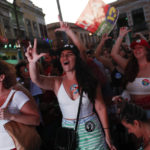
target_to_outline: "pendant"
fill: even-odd
[[[70,89],[73,94],[78,94],[79,93],[78,86],[77,84],[74,84],[70,86]]]

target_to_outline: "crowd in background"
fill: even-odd
[[[128,45],[125,41],[125,37],[130,31],[125,27],[121,27],[117,39],[105,34],[101,37],[100,42],[96,45],[86,45],[85,51],[87,64],[92,70],[97,79],[100,83],[102,95],[107,108],[107,110],[109,121],[109,128],[114,146],[119,150],[127,150],[125,149],[133,150],[141,147],[141,139],[132,131],[133,135],[128,135],[126,128],[126,122],[122,124],[118,114],[120,114],[119,107],[123,101],[127,101],[134,104],[138,107],[143,108],[147,114],[147,118],[150,118],[150,44],[148,40],[141,33],[137,33],[133,34],[132,39],[131,45]],[[55,134],[57,129],[61,124],[62,115],[59,106],[57,98],[55,94],[52,90],[45,90],[41,88],[32,81],[30,76],[29,67],[29,63],[27,59],[21,61],[15,66],[16,72],[16,80],[18,84],[19,84],[28,90],[38,106],[40,119],[40,124],[37,129],[47,148],[48,149],[52,149],[54,145]],[[48,50],[43,50],[41,46],[37,44],[37,48],[40,54],[42,51],[48,53],[38,60],[37,66],[41,74],[48,76],[63,76],[64,74],[59,61],[59,56],[58,54],[59,50],[54,50],[50,47],[46,41],[43,41],[45,48],[46,44]],[[67,43],[70,44],[75,44],[79,49],[80,47],[73,39],[73,43]],[[123,109],[121,112],[123,114],[121,119],[124,119]],[[60,28],[62,29],[58,31],[65,31],[65,29]],[[134,123],[128,122],[132,125]],[[144,136],[141,133],[140,136]],[[138,119],[135,117],[134,120]],[[132,115],[132,110],[130,109]]]

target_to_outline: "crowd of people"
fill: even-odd
[[[123,150],[127,149],[131,150],[137,149],[150,150],[150,123],[149,125],[150,114],[150,44],[144,36],[138,33],[134,34],[131,44],[127,45],[124,40],[125,36],[131,31],[125,27],[121,27],[116,40],[106,34],[101,37],[100,42],[96,45],[85,46],[82,42],[66,23],[60,21],[60,27],[54,32],[64,32],[72,42],[65,44],[57,50],[52,50],[49,44],[46,50],[42,50],[35,38],[33,47],[28,46],[25,55],[26,59],[21,61],[14,66],[0,60],[0,133],[0,149],[7,149],[11,150],[16,148],[11,138],[4,128],[4,124],[11,120],[25,124],[37,126],[37,130],[43,141],[45,149],[55,149],[54,143],[56,131],[59,126],[70,128],[75,128],[76,119],[80,96],[83,90],[82,102],[77,132],[78,134],[77,138],[78,146],[76,149],[87,150]],[[5,110],[8,100],[14,93],[14,97],[8,108],[9,112]],[[44,44],[47,45],[46,41]]]

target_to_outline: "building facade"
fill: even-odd
[[[27,37],[32,38],[37,37],[35,38],[40,38],[47,37],[47,35],[45,21],[44,17],[45,15],[42,10],[42,9],[36,6],[29,0],[16,0],[16,5],[20,7],[23,13],[24,23],[26,34]]]
[[[119,17],[116,26],[114,30],[120,30],[118,29],[123,26],[127,26],[133,31],[130,33],[140,32],[144,34],[147,38],[148,39],[150,39],[150,0],[119,0],[110,4],[111,5],[117,8],[118,8],[119,12]]]
[[[87,31],[79,27],[72,23],[68,23],[68,24],[73,31],[83,43],[87,48],[97,44],[98,40],[99,42],[99,37],[98,37]],[[61,47],[65,42],[66,44],[66,35],[65,35],[61,32],[55,32],[55,29],[60,27],[59,22],[55,22],[57,23],[48,24],[47,27],[48,38],[51,40],[51,44],[54,49]],[[68,43],[71,43],[71,39],[68,38]]]
[[[13,59],[14,60],[22,59],[20,51],[25,52],[21,49],[22,50],[16,48],[16,42],[18,38],[21,40],[25,39],[29,39],[33,40],[35,37],[42,40],[44,38],[42,37],[47,37],[47,33],[46,28],[45,21],[44,17],[45,15],[42,10],[42,9],[36,6],[29,0],[16,0],[12,1],[15,3],[10,3],[6,0],[0,0],[0,37],[5,38],[9,41],[7,42],[0,41],[0,58],[7,60]]]

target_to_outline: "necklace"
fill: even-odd
[[[73,94],[78,94],[79,92],[78,85],[76,84],[74,84],[70,86],[70,89]]]

